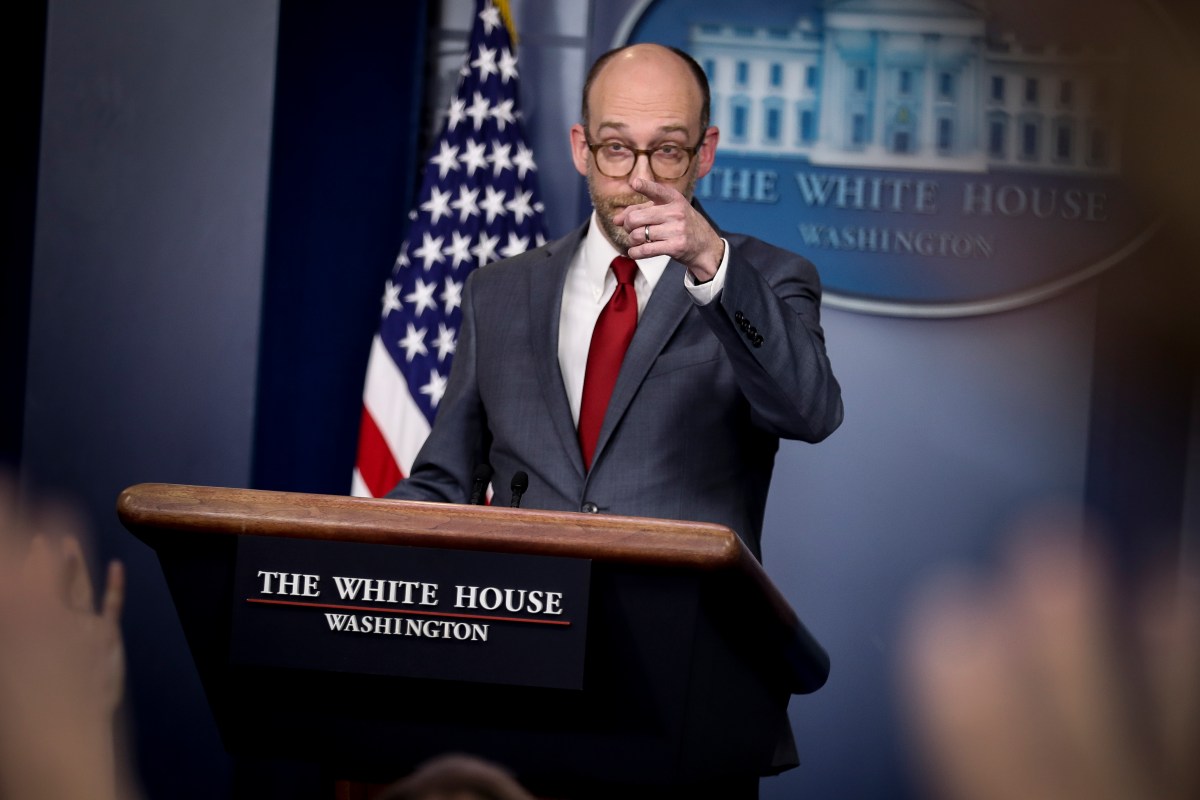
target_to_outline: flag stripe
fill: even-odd
[[[371,495],[377,497],[387,493],[403,476],[369,410],[364,407],[361,419],[358,447],[358,471],[360,476],[367,488]]]
[[[371,415],[374,425],[400,473],[396,480],[409,474],[418,452],[430,430],[430,425],[407,391],[397,391],[397,387],[403,387],[404,378],[377,336],[373,342],[363,396],[364,416]],[[379,479],[372,479],[367,482],[374,485]],[[393,487],[388,485],[384,493]],[[360,460],[360,470],[364,469]]]
[[[373,497],[375,496],[366,485],[359,468],[355,467],[352,477],[352,486],[351,495],[355,497]]]

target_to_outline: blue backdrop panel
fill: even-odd
[[[379,297],[403,236],[414,187],[422,90],[427,3],[355,5],[285,3],[281,6],[252,485],[258,488],[348,494],[355,455],[363,382],[371,339],[378,327]]]

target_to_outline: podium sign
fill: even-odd
[[[233,664],[567,689],[583,688],[590,568],[588,559],[399,546],[381,546],[350,542],[245,536],[237,541],[230,657]]]

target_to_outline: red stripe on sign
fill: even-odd
[[[368,489],[373,497],[380,497],[388,493],[404,476],[376,423],[364,405],[361,421],[356,465]]]
[[[549,620],[474,614],[439,612],[351,605],[278,600],[258,598],[246,598],[249,603],[300,607],[372,612],[480,620],[548,625],[569,626],[572,622],[565,620]]]

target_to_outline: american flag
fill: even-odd
[[[352,492],[356,496],[382,496],[409,472],[419,449],[428,434],[447,383],[461,320],[461,293],[469,272],[501,258],[512,256],[545,243],[545,229],[533,155],[525,143],[518,106],[518,69],[506,17],[493,0],[477,0],[468,54],[441,131],[426,166],[417,207],[410,212],[410,227],[383,293],[381,329],[373,341],[365,383],[361,426]]]

